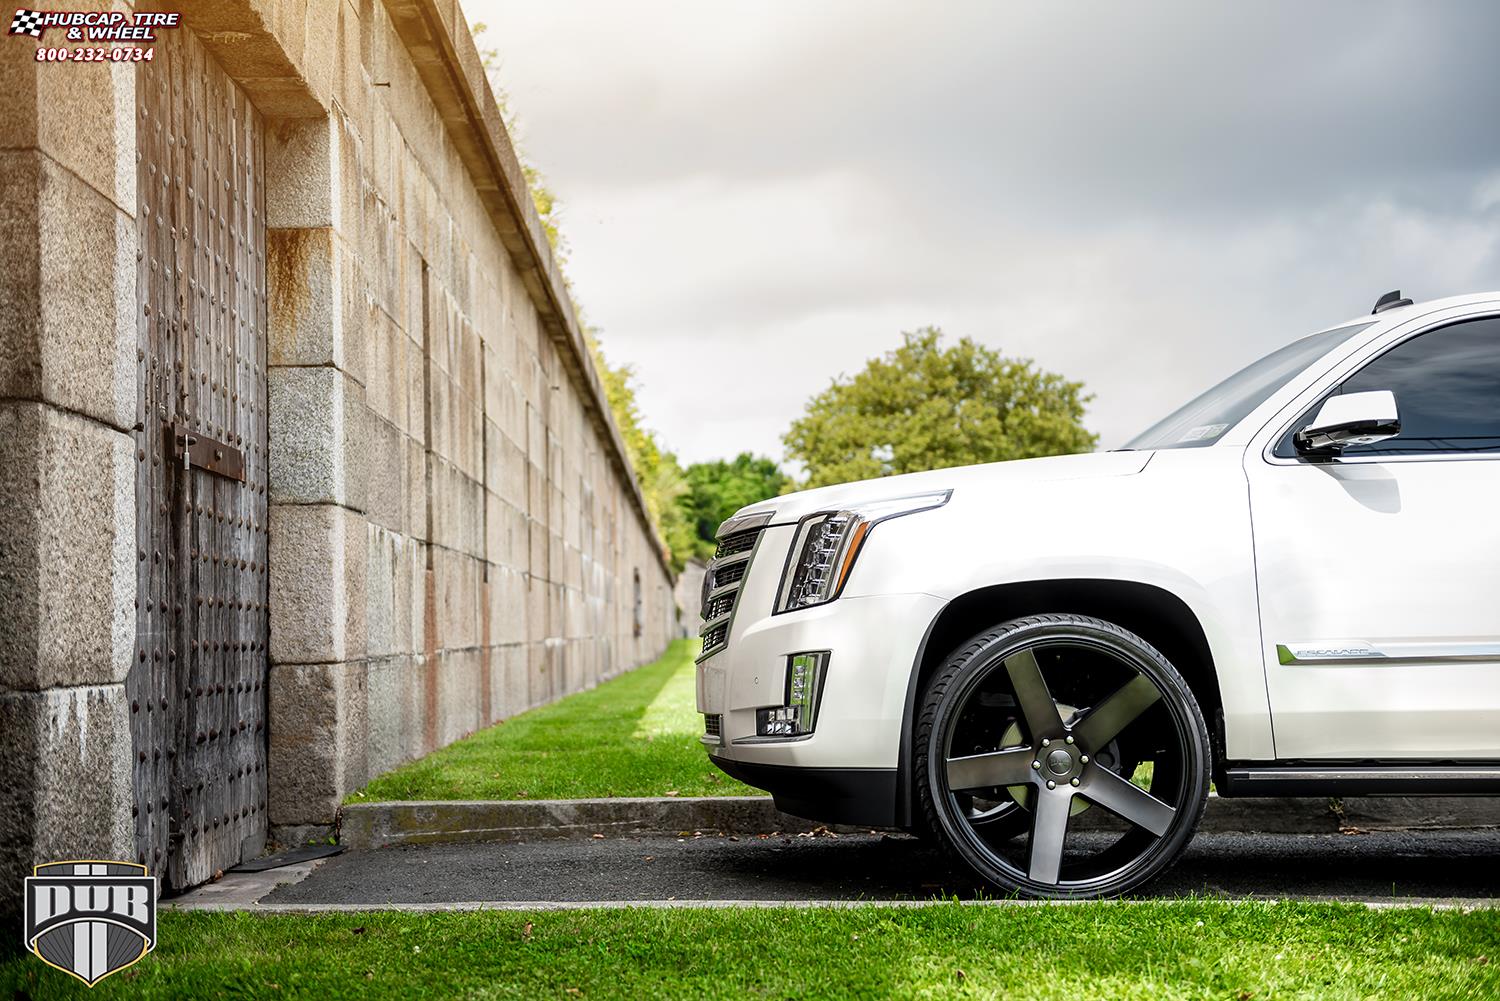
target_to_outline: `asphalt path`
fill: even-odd
[[[260,900],[261,905],[436,905],[460,902],[615,902],[920,900],[951,896],[971,898],[984,893],[932,848],[908,836],[870,833],[833,836],[756,836],[618,837],[503,843],[403,846],[345,853],[322,863],[300,882],[281,886]],[[1500,830],[1290,835],[1200,834],[1177,864],[1142,896],[1185,896],[1353,899],[1376,903],[1469,903],[1500,906]]]

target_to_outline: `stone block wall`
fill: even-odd
[[[269,186],[281,185],[287,197],[268,200],[271,356],[271,820],[291,836],[329,824],[340,797],[372,776],[514,713],[583,688],[657,655],[672,633],[675,609],[669,576],[629,475],[547,247],[502,238],[506,219],[520,234],[536,226],[523,190],[486,199],[510,179],[464,149],[490,141],[495,154],[514,156],[497,121],[471,117],[493,105],[463,23],[423,4],[340,4],[328,14],[337,49],[326,114],[278,121],[267,130]],[[469,94],[430,87],[438,72],[460,74]]]
[[[270,497],[269,791],[272,834],[290,840],[331,829],[340,799],[372,776],[516,712],[580,689],[657,656],[676,628],[671,576],[459,9],[433,0],[207,0],[182,4],[183,22],[266,116]],[[134,644],[136,324],[134,65],[40,64],[8,56],[0,65],[0,214],[0,590],[0,878],[8,887],[32,861],[77,855],[130,858],[130,736],[122,685]]]
[[[134,68],[103,65],[84,75],[53,73],[30,61],[24,46],[7,46],[0,71],[0,173],[0,367],[0,915],[18,902],[21,880],[36,860],[75,857],[132,857],[130,735],[124,686],[134,642],[135,544],[134,449],[130,432],[135,422],[135,178],[133,140]]]

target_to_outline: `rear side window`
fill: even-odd
[[[1374,359],[1335,389],[1334,394],[1388,389],[1394,393],[1402,427],[1399,436],[1367,446],[1345,448],[1344,456],[1367,454],[1500,453],[1500,318],[1486,318],[1447,326],[1407,340]],[[1276,455],[1296,456],[1290,434],[1276,448]],[[1301,428],[1317,411],[1316,405],[1295,426]]]

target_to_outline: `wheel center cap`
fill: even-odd
[[[1065,775],[1073,769],[1073,760],[1069,752],[1063,749],[1058,749],[1051,752],[1046,759],[1048,770],[1057,775]]]

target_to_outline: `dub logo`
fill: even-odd
[[[90,987],[106,976],[131,966],[156,945],[156,910],[157,880],[147,874],[145,865],[111,861],[71,861],[35,865],[33,877],[26,877],[24,935],[26,947],[49,965],[77,977]]]

